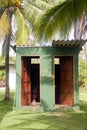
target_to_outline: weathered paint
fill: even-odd
[[[73,56],[74,61],[73,62],[73,69],[74,76],[73,74],[74,80],[73,79],[74,85],[74,105],[78,105],[79,104],[78,89],[78,59],[79,49],[76,47],[70,47],[72,48],[66,47],[17,47],[16,53],[17,51],[16,60],[16,77],[17,75],[16,82],[16,108],[18,109],[22,108],[21,101],[21,56],[39,56],[40,58],[40,100],[41,108],[42,106],[43,110],[51,110],[55,109],[54,98],[54,68],[54,57],[57,56]]]

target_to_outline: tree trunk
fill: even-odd
[[[87,22],[86,19],[85,13],[86,14],[85,12],[84,12],[81,18],[82,19],[77,20],[77,23],[74,28],[74,36],[75,40],[78,39],[79,39],[79,40],[83,38],[85,41],[87,39],[87,35],[86,28],[87,27],[86,22]],[[83,50],[84,54],[83,53],[84,59],[84,68],[86,72],[87,68],[87,42],[84,46]],[[87,84],[85,81],[85,86],[87,89]]]
[[[74,24],[74,37],[75,41],[77,39],[79,39],[79,25],[80,23],[78,19],[75,26]]]
[[[6,87],[4,100],[9,100],[10,98],[10,94],[9,81],[9,54],[10,40],[10,35],[8,35],[5,40],[6,42],[6,51],[5,62],[6,76]]]
[[[76,25],[74,27],[74,36],[75,40],[78,39],[80,40],[80,38],[81,40],[84,32],[85,24],[85,14],[84,12],[82,16],[79,20],[78,18]]]
[[[10,7],[9,10],[8,14],[9,18],[9,24],[10,28],[9,29],[9,33],[6,37],[5,41],[6,47],[6,54],[5,61],[6,67],[5,65],[6,71],[6,87],[4,100],[10,100],[10,93],[9,80],[9,55],[10,41],[11,35],[12,27],[11,29],[12,18],[12,14],[13,8]]]

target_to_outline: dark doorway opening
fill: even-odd
[[[36,93],[37,94],[36,101],[36,102],[40,102],[40,64],[32,64],[31,67],[31,79],[32,87],[31,85],[32,90],[31,88],[31,93],[32,97],[31,97],[33,101],[33,94]]]
[[[22,72],[21,87],[21,100],[22,106],[31,105],[34,99],[35,104],[38,102],[40,102],[40,57],[38,56],[23,56],[21,57],[22,65]]]
[[[74,89],[73,84],[73,56],[55,56],[54,59],[54,65],[55,81],[55,104],[68,105],[73,105],[74,103],[74,91],[73,87]]]
[[[55,64],[55,104],[60,104],[59,96],[60,94],[60,65],[59,64]]]

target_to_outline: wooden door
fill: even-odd
[[[74,96],[73,92],[74,94],[73,85],[73,57],[71,56],[64,56],[66,57],[61,57],[60,60],[60,104],[73,105],[74,100]]]
[[[26,106],[30,104],[31,102],[31,85],[30,72],[30,59],[27,57],[22,57],[22,82],[21,80],[22,85],[21,88],[22,86],[21,91],[21,100],[22,106]]]

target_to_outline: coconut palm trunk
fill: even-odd
[[[74,27],[74,39],[80,39],[78,40],[82,39],[82,37],[84,34],[85,29],[84,31],[85,27],[85,12],[83,12],[83,14],[81,18],[79,19],[77,19],[77,21]]]
[[[13,10],[9,8],[9,13],[10,11],[9,16],[10,17],[9,20],[10,18],[9,22],[10,28],[9,30],[10,30],[8,35],[7,35],[5,39],[6,45],[6,49],[5,62],[6,76],[6,87],[4,100],[10,100],[10,93],[9,80],[9,55],[10,43],[11,29],[12,18],[12,14]]]
[[[9,48],[10,42],[9,44],[10,38],[8,35],[6,38],[7,42],[6,43],[6,51],[5,62],[6,76],[6,86],[5,95],[4,99],[7,100],[11,99],[10,98],[10,94],[9,81]]]

